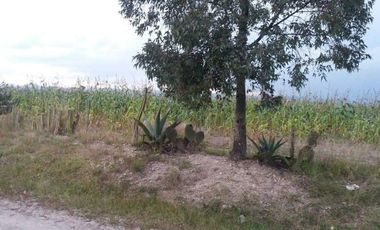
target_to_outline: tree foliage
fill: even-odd
[[[121,5],[121,14],[131,22],[139,35],[149,34],[150,38],[145,45],[141,53],[135,56],[136,66],[145,69],[149,79],[155,79],[160,89],[168,95],[180,98],[201,101],[209,96],[211,91],[228,96],[236,93],[236,114],[234,149],[245,154],[246,150],[245,125],[245,84],[247,79],[251,84],[251,89],[259,89],[269,95],[273,94],[273,84],[281,78],[288,79],[288,83],[298,90],[304,86],[310,76],[325,78],[327,73],[336,69],[345,69],[350,72],[359,69],[359,63],[371,57],[365,51],[366,47],[363,38],[368,28],[368,23],[372,22],[371,10],[375,0],[205,0],[119,0]]]
[[[375,0],[264,0],[260,1],[249,1],[249,15],[248,22],[249,34],[247,46],[249,72],[246,77],[251,82],[253,87],[258,86],[265,91],[273,91],[273,83],[285,75],[289,76],[289,84],[299,90],[304,85],[310,75],[325,78],[327,72],[337,69],[345,69],[350,72],[358,69],[361,61],[370,58],[365,52],[366,45],[362,39],[367,30],[367,24],[372,21],[371,10]],[[142,50],[135,58],[137,66],[145,69],[150,79],[156,79],[160,88],[169,95],[182,94],[187,91],[197,93],[194,95],[209,95],[210,90],[229,95],[234,92],[234,71],[242,65],[238,59],[237,35],[241,1],[235,0],[210,1],[196,0],[120,0],[123,15],[136,27],[139,35],[149,33],[151,37]]]

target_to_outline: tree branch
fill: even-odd
[[[274,17],[272,18],[271,22],[266,28],[262,29],[258,38],[249,45],[249,48],[251,48],[257,45],[268,33],[271,29],[277,26],[296,14],[306,8],[312,1],[313,0],[310,0],[307,2],[302,6],[293,12],[287,15],[283,18],[277,22],[276,22],[280,16],[282,12],[282,11],[286,5],[284,2],[284,4]]]

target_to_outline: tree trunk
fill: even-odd
[[[245,82],[248,71],[247,51],[246,50],[248,34],[249,1],[250,0],[240,0],[240,4],[241,14],[239,20],[239,31],[237,37],[236,45],[239,59],[239,63],[236,63],[237,67],[234,72],[236,80],[236,97],[235,120],[234,139],[233,148],[230,154],[231,159],[236,160],[245,158],[247,150],[246,129],[246,91]]]
[[[243,159],[246,155],[247,148],[246,133],[246,106],[245,83],[245,75],[241,75],[236,77],[236,82],[237,86],[236,93],[236,98],[235,119],[234,140],[233,144],[233,148],[230,154],[231,159],[236,160]]]

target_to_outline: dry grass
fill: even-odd
[[[376,144],[372,144],[359,142],[355,142],[347,140],[341,139],[332,139],[334,138],[326,139],[319,140],[315,150],[316,154],[315,156],[317,160],[327,160],[333,158],[341,159],[367,165],[367,164],[374,165],[380,163],[380,146]],[[220,155],[224,156],[228,155],[230,148],[232,144],[232,138],[228,137],[206,136],[205,142],[207,143],[207,151],[212,155]],[[306,145],[306,139],[297,139],[295,145],[295,149],[296,155],[302,147]],[[280,150],[281,153],[285,155],[289,155],[290,142],[287,141]],[[255,150],[254,146],[248,142],[249,150],[249,154],[252,154]],[[283,140],[289,140],[289,137],[285,137]]]
[[[317,157],[322,160],[326,158],[333,157],[340,159],[344,159],[348,161],[359,162],[357,163],[375,165],[380,162],[380,150],[379,145],[342,140],[324,139],[320,143],[316,148],[316,152],[318,153]]]
[[[295,169],[295,172],[283,172],[263,166],[251,161],[234,163],[224,157],[202,154],[157,156],[139,150],[127,144],[128,134],[100,128],[83,129],[71,136],[56,136],[42,132],[9,129],[3,128],[0,132],[0,191],[3,196],[25,194],[36,198],[53,206],[78,209],[90,216],[107,217],[115,221],[125,222],[126,226],[140,226],[144,228],[177,229],[280,229],[285,225],[292,226],[296,229],[342,227],[368,229],[379,229],[380,203],[380,175],[378,159],[379,150],[376,146],[358,143],[351,145],[344,141],[322,140],[316,150],[318,161],[308,167]],[[229,139],[218,145],[212,145],[212,140],[207,142],[207,148],[211,148],[218,155],[228,154]],[[344,186],[348,183],[357,183],[361,188],[354,192],[347,191]],[[242,214],[248,218],[244,225],[239,224],[239,218]],[[286,145],[281,151],[287,152]],[[4,123],[0,123],[1,127],[5,127]],[[296,147],[302,146],[301,141]]]

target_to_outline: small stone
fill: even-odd
[[[358,190],[360,187],[359,185],[353,184],[347,184],[346,187],[347,190],[352,191]]]
[[[231,207],[231,205],[225,204],[222,205],[222,210],[230,209]]]
[[[241,215],[240,214],[239,219],[240,224],[244,224],[246,221],[246,217],[243,215]]]

